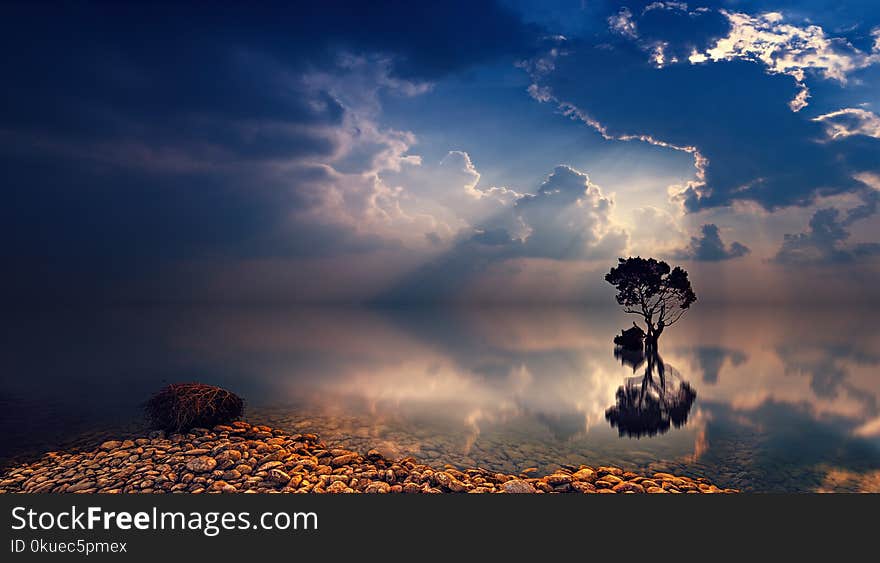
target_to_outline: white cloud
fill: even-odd
[[[516,212],[528,230],[524,242],[524,248],[527,255],[546,257],[568,257],[581,258],[604,257],[617,253],[626,245],[627,234],[611,217],[614,205],[613,198],[603,193],[600,187],[592,183],[586,174],[568,166],[560,165],[546,178],[535,195],[526,195],[516,202]]]
[[[279,176],[287,176],[305,205],[293,212],[293,220],[299,224],[331,225],[414,249],[439,248],[452,243],[460,234],[472,232],[476,225],[512,206],[522,195],[506,187],[480,185],[481,176],[467,152],[453,149],[439,162],[424,162],[421,156],[411,153],[418,140],[412,132],[381,127],[381,92],[389,92],[398,95],[417,95],[427,91],[431,85],[409,82],[391,77],[391,63],[388,59],[345,56],[340,58],[336,69],[308,74],[301,80],[309,92],[327,92],[344,110],[342,124],[333,130],[336,150],[332,157],[303,162],[283,163],[275,168]]]
[[[542,103],[555,103],[562,114],[572,119],[580,121],[594,129],[606,140],[629,141],[640,141],[653,145],[671,149],[692,155],[694,160],[695,178],[682,184],[670,187],[670,199],[683,201],[683,196],[696,191],[705,184],[709,159],[699,151],[698,147],[691,145],[677,145],[644,133],[634,134],[612,134],[607,127],[584,110],[573,104],[557,98],[550,87],[540,85],[539,81],[555,71],[555,64],[537,64],[536,61],[542,61],[549,58],[552,62],[571,53],[554,47],[549,54],[535,59],[520,62],[519,66],[531,74],[533,82],[527,89],[532,98]],[[661,67],[663,52],[661,47],[659,63]]]
[[[797,95],[789,102],[789,106],[791,110],[795,112],[799,111],[808,105],[807,99],[811,96],[808,88],[804,84],[800,83],[800,88]]]
[[[489,218],[507,212],[522,195],[507,187],[481,186],[481,175],[467,152],[458,150],[448,152],[439,162],[424,162],[418,167],[408,167],[398,174],[385,174],[387,180],[401,187],[400,201],[404,209],[411,213],[415,212],[432,217],[435,222],[416,226],[427,230],[417,231],[412,235],[419,240],[428,240],[434,243],[450,243],[460,234],[472,232],[475,227],[485,223]]]
[[[610,16],[607,21],[611,30],[625,37],[632,38],[638,38],[638,33],[635,21],[634,23],[632,12],[627,7],[622,7],[617,14]]]
[[[688,12],[688,4],[684,2],[668,1],[657,1],[648,5],[643,9],[642,14],[655,10],[678,10]]]
[[[331,128],[335,149],[331,155],[276,162],[262,170],[263,174],[289,186],[300,202],[290,213],[292,226],[314,225],[344,230],[361,237],[371,237],[411,247],[422,247],[428,244],[427,233],[433,233],[448,237],[462,226],[454,224],[455,217],[435,215],[432,209],[413,196],[410,185],[402,181],[423,167],[422,157],[411,152],[418,140],[412,132],[383,127],[381,122],[381,94],[415,96],[430,90],[431,84],[403,80],[392,76],[392,61],[382,57],[366,57],[343,54],[338,58],[335,66],[298,77],[290,86],[295,92],[318,97],[318,93],[330,97],[343,111],[341,123]]]
[[[670,186],[669,190],[671,199],[678,200],[687,193],[705,185],[706,179],[706,170],[709,164],[709,159],[699,151],[698,147],[691,145],[678,145],[664,141],[648,134],[631,134],[615,135],[609,132],[607,127],[581,109],[570,103],[560,101],[552,95],[551,91],[547,88],[548,101],[556,102],[561,112],[568,117],[581,121],[594,129],[606,140],[629,141],[641,141],[649,144],[682,152],[692,155],[694,160],[695,179],[680,185]]]
[[[535,282],[546,277],[532,268],[537,265],[540,272],[549,271],[543,265],[552,264],[552,284],[544,289],[551,294],[557,294],[561,274],[573,265],[596,260],[606,261],[621,255],[627,249],[628,233],[613,217],[614,199],[590,181],[587,175],[566,165],[558,165],[533,194],[521,195],[512,206],[506,207],[477,224],[469,233],[462,233],[455,245],[424,264],[391,290],[385,298],[396,302],[456,299],[467,293],[472,284],[484,286],[480,280],[494,280],[500,275],[509,281],[514,277]],[[505,282],[495,288],[494,295],[478,299],[492,301],[503,295],[511,295],[509,283]]]
[[[869,186],[875,190],[880,191],[880,174],[876,173],[865,172],[854,175],[858,180]]]
[[[821,115],[812,120],[822,123],[825,127],[828,135],[831,139],[845,138],[854,135],[862,135],[880,139],[880,116],[872,112],[858,108],[845,108],[840,110]]]
[[[553,98],[550,88],[546,87],[542,87],[534,83],[529,85],[527,91],[530,96],[537,101],[544,103],[551,101]]]
[[[354,107],[347,107],[343,124],[336,132],[339,142],[339,148],[334,156],[328,159],[278,164],[272,172],[281,178],[288,175],[291,186],[306,203],[304,207],[295,211],[292,218],[296,221],[312,221],[346,227],[362,234],[370,234],[398,240],[413,223],[433,223],[430,218],[408,212],[402,204],[403,187],[388,184],[385,174],[402,171],[408,167],[418,167],[421,163],[420,156],[408,154],[416,139],[412,133],[381,128],[377,123]]]
[[[523,196],[513,190],[503,187],[491,187],[485,188],[478,186],[481,176],[474,165],[468,153],[463,151],[454,150],[448,152],[447,156],[441,161],[441,166],[450,169],[457,170],[465,177],[461,185],[463,193],[475,200],[483,200],[492,199],[504,204],[509,204]],[[454,184],[453,188],[458,189],[458,185]]]
[[[667,211],[653,206],[644,206],[632,210],[632,224],[629,228],[630,240],[630,253],[644,255],[666,255],[686,243],[686,237],[677,218]]]
[[[658,68],[662,67],[667,63],[666,59],[665,48],[667,47],[667,43],[663,42],[658,42],[654,44],[651,54],[651,59]],[[672,62],[677,62],[673,60]]]
[[[705,55],[713,61],[740,59],[754,60],[763,63],[771,73],[791,75],[802,87],[797,96],[790,104],[793,111],[798,111],[807,105],[806,100],[808,95],[804,82],[807,70],[818,72],[824,78],[846,84],[852,72],[880,62],[880,54],[875,43],[874,53],[864,53],[842,38],[829,37],[819,25],[798,26],[785,23],[782,13],[772,12],[755,15],[721,10],[731,23],[731,29],[727,37],[719,39],[714,46],[706,51]]]
[[[708,61],[708,56],[704,54],[699,52],[694,48],[688,58],[689,62],[692,64],[699,64]]]

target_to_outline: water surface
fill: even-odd
[[[247,399],[247,419],[286,427],[314,429],[327,439],[361,449],[378,446],[394,456],[410,454],[435,464],[473,465],[513,472],[534,466],[545,472],[562,463],[614,464],[641,470],[666,470],[707,477],[723,486],[759,491],[880,490],[880,335],[866,310],[717,308],[701,305],[664,334],[660,347],[665,382],[659,387],[656,365],[648,381],[644,376],[649,362],[616,354],[610,339],[633,320],[614,309],[581,308],[380,310],[370,309],[166,308],[30,311],[7,316],[0,359],[4,376],[0,388],[0,459],[24,458],[79,440],[86,441],[140,425],[138,404],[164,383],[199,380],[227,387]],[[622,386],[634,398],[667,406],[624,419],[610,414]],[[683,388],[696,396],[684,402]]]

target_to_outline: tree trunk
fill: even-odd
[[[659,339],[665,327],[662,320],[656,328],[650,323],[648,323],[648,331],[646,335],[645,342],[646,348],[652,350],[656,351],[657,349]]]

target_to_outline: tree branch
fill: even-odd
[[[687,311],[687,309],[681,309],[680,313],[670,322],[666,323],[666,326],[670,326],[682,318],[682,317]]]

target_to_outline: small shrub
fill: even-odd
[[[144,410],[149,423],[152,427],[171,432],[180,432],[195,427],[210,428],[218,424],[228,423],[241,417],[244,405],[242,399],[233,393],[219,387],[197,383],[170,384],[157,392],[144,404]]]

